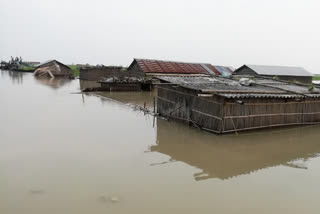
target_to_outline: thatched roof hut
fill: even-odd
[[[35,70],[34,75],[36,76],[40,76],[59,77],[66,77],[71,78],[74,76],[70,67],[56,60],[50,60],[36,66],[37,69]]]

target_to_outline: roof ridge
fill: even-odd
[[[301,68],[306,69],[304,67],[300,66],[293,66],[279,65],[268,65],[262,64],[264,65],[254,64],[245,64],[243,65],[250,66],[257,66],[272,67],[277,67],[292,68]]]
[[[133,59],[136,60],[140,60],[151,61],[166,62],[173,63],[177,63],[192,64],[208,64],[212,65],[213,64],[210,63],[206,63],[194,62],[189,62],[177,61],[165,60],[151,59],[135,58]],[[220,66],[223,67],[229,67],[227,66]],[[219,66],[217,65],[213,65],[214,66]]]

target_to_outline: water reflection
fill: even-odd
[[[79,81],[80,89],[83,90],[87,88],[97,88],[101,87],[101,84],[96,81],[91,81],[83,80],[79,79]]]
[[[306,161],[311,158],[317,157],[320,152],[320,142],[317,141],[320,137],[320,126],[315,126],[273,129],[262,131],[248,132],[237,135],[227,135],[219,136],[192,128],[180,123],[165,121],[167,120],[157,119],[157,144],[150,147],[150,151],[157,152],[170,156],[170,161],[155,163],[151,165],[164,164],[169,164],[172,162],[179,161],[200,169],[202,171],[193,175],[196,181],[204,180],[214,178],[225,179],[246,174],[262,169],[279,165],[301,169],[307,169]],[[146,103],[146,107],[153,108],[153,97],[155,97],[157,92],[109,92],[89,93],[92,95],[98,95],[103,103],[111,99],[125,104],[140,105]]]
[[[238,135],[219,136],[192,128],[176,123],[158,119],[157,122],[157,145],[151,146],[150,151],[157,152],[167,155],[171,157],[170,161],[163,163],[166,164],[175,161],[180,161],[192,166],[199,168],[202,172],[193,174],[195,181],[203,180],[212,178],[227,179],[232,177],[250,173],[257,170],[270,167],[281,165],[303,169],[306,169],[305,161],[313,157],[317,157],[320,152],[320,126],[294,128],[269,131],[250,134],[249,133]]]
[[[38,83],[42,84],[43,85],[49,86],[50,88],[57,89],[61,87],[70,83],[71,83],[72,80],[71,80],[67,78],[54,78],[42,77],[34,76],[34,77]]]
[[[7,76],[9,76],[12,81],[13,84],[23,84],[23,78],[24,74],[27,74],[23,72],[14,71],[4,70],[0,70],[1,71],[1,75],[2,77]]]
[[[125,104],[129,104],[141,106],[145,106],[150,109],[153,108],[153,100],[156,95],[157,92],[154,90],[155,91],[145,92],[97,92],[96,94],[100,96],[100,97],[104,97],[110,99],[112,99]]]
[[[111,101],[113,102],[117,102],[130,106],[131,106],[134,110],[136,106],[143,107],[144,107],[152,111],[154,110],[154,99],[157,95],[156,96],[157,92],[158,91],[155,90],[148,92],[97,92],[83,93],[87,96],[96,96],[100,99],[102,103]],[[85,96],[83,96],[83,102],[85,102]]]

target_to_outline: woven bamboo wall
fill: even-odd
[[[234,102],[230,101],[226,101],[224,108],[224,125],[223,132],[230,132],[237,131],[254,129],[259,128],[265,128],[279,126],[294,125],[311,124],[315,124],[320,122],[320,100],[311,100],[297,101],[293,99],[267,99],[267,101],[262,99],[255,99],[253,100],[243,100],[245,104],[238,104]]]
[[[157,107],[159,115],[164,117],[171,118],[182,121],[191,125],[197,126],[210,131],[220,133],[222,129],[222,99],[215,97],[205,98],[197,96],[197,92],[193,90],[185,89],[185,88],[166,85],[162,85],[161,87],[158,87],[158,92]]]

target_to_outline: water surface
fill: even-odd
[[[32,74],[4,71],[0,72],[0,214],[47,214],[66,213],[71,214],[140,213],[179,213],[183,214],[206,213],[238,213],[242,214],[271,213],[319,213],[319,203],[320,194],[318,186],[320,178],[320,126],[286,128],[219,136],[188,127],[182,124],[154,118],[132,108],[133,105],[145,105],[152,110],[154,92],[113,93],[81,94],[79,80],[64,80],[36,79]]]

